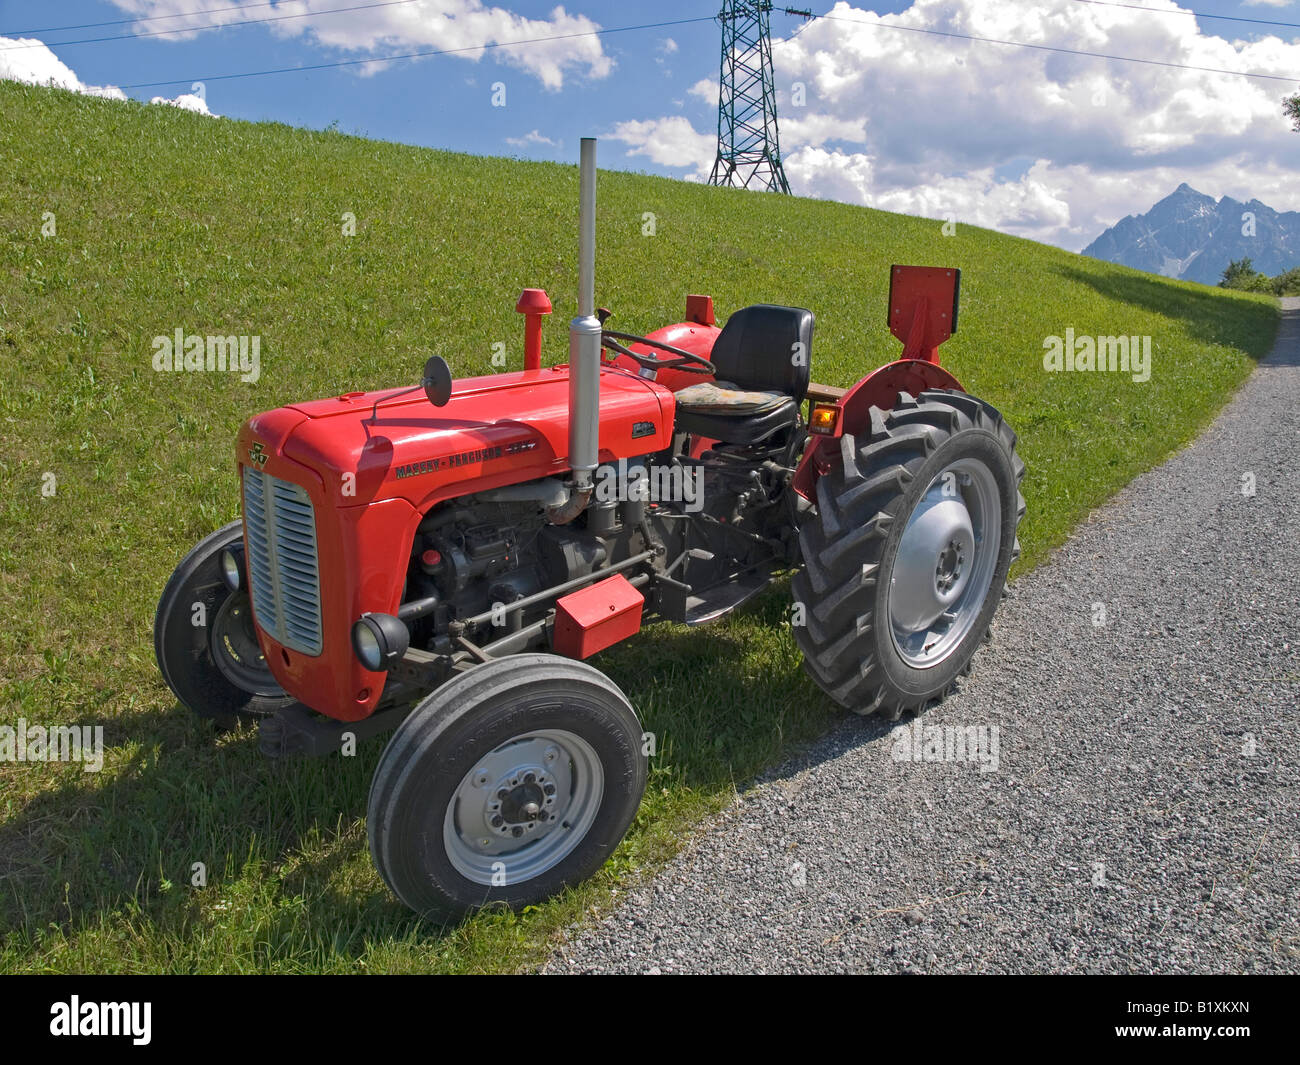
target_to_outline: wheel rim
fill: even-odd
[[[597,815],[604,795],[604,770],[595,749],[577,734],[562,730],[542,730],[514,737],[477,760],[455,790],[444,815],[444,843],[449,860],[460,874],[480,885],[502,886],[520,883],[546,873],[566,858],[585,837]]]
[[[981,614],[992,581],[1001,545],[1001,496],[992,470],[980,460],[966,457],[947,466],[931,483],[909,517],[900,541],[890,578],[888,611],[893,645],[902,659],[915,669],[931,669],[947,659],[965,639]]]
[[[258,643],[247,593],[241,590],[230,594],[219,607],[211,628],[210,647],[214,662],[225,677],[241,690],[256,696],[277,697],[285,694],[274,678]]]

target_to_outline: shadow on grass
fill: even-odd
[[[72,938],[86,929],[142,926],[197,966],[212,964],[212,957],[190,958],[186,949],[194,938],[216,939],[212,903],[245,909],[255,965],[306,959],[360,960],[376,940],[411,938],[434,949],[466,926],[434,927],[418,919],[388,894],[371,867],[361,821],[365,815],[370,778],[383,746],[377,741],[363,745],[356,757],[276,762],[262,758],[251,726],[222,736],[178,705],[110,721],[108,743],[137,745],[129,763],[90,785],[74,767],[63,767],[59,785],[36,796],[0,827],[0,917],[13,943],[39,955],[41,938],[52,931]],[[721,796],[789,758],[799,745],[823,736],[840,715],[804,676],[786,626],[788,597],[778,586],[725,622],[698,630],[655,623],[640,638],[601,655],[596,664],[627,693],[660,746],[652,765],[652,786]],[[862,724],[839,733],[850,746],[876,738],[883,726]],[[207,865],[207,890],[189,886],[194,861]],[[490,913],[469,922],[498,919]]]
[[[1206,286],[1203,291],[1184,287],[1153,277],[1089,272],[1067,264],[1053,267],[1063,278],[1073,283],[1089,287],[1108,300],[1137,307],[1150,312],[1177,319],[1192,339],[1210,344],[1229,343],[1242,346],[1242,350],[1257,362],[1268,354],[1273,339],[1272,318],[1263,312],[1266,305],[1247,300],[1229,300],[1224,298],[1224,290]]]

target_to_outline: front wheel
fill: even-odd
[[[221,552],[241,541],[243,523],[237,520],[218,530],[197,544],[177,567],[164,590],[157,608],[154,629],[156,659],[162,676],[180,702],[200,716],[214,720],[222,727],[231,727],[242,718],[262,718],[294,702],[276,682],[258,645],[247,588],[231,591],[221,572]]]
[[[915,398],[902,392],[891,412],[873,408],[865,433],[842,436],[840,462],[817,482],[817,514],[805,520],[799,533],[804,569],[793,581],[794,598],[805,605],[805,624],[795,629],[809,675],[838,703],[860,714],[882,711],[894,717],[943,697],[969,666],[1003,595],[1008,570],[1020,550],[1015,534],[1026,507],[1018,488],[1026,469],[1015,451],[1016,435],[992,406],[965,393],[934,389]]]
[[[496,902],[515,908],[540,901],[595,873],[627,833],[647,783],[641,726],[628,700],[612,682],[587,664],[546,654],[525,654],[482,664],[448,682],[419,704],[392,736],[377,766],[370,793],[367,818],[372,858],[384,881],[403,903],[422,916],[453,917]]]

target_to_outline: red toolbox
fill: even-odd
[[[576,659],[584,659],[636,633],[640,627],[645,597],[620,573],[586,588],[557,599],[552,648],[559,654]]]

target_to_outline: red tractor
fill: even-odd
[[[631,823],[646,784],[648,743],[631,701],[586,659],[638,631],[647,615],[692,625],[718,620],[792,570],[794,632],[810,675],[834,701],[855,712],[909,713],[947,695],[985,637],[1018,549],[1016,530],[1024,509],[1015,435],[994,408],[967,393],[938,362],[937,347],[956,330],[958,270],[892,267],[888,326],[905,345],[902,355],[845,390],[810,383],[814,315],[805,309],[763,304],[736,310],[719,330],[709,297],[688,296],[686,320],[641,337],[610,331],[594,302],[596,143],[582,141],[579,314],[570,324],[569,365],[541,366],[541,319],[552,308],[542,291],[526,290],[518,305],[526,318],[524,370],[455,381],[442,358],[429,358],[421,386],[298,403],[251,417],[237,437],[244,517],[203,539],[178,566],[158,605],[154,640],[161,673],[182,704],[221,723],[260,718],[260,745],[268,755],[322,754],[395,727],[375,773],[367,805],[370,846],[377,869],[399,899],[420,914],[455,915],[492,903],[531,904],[589,876],[610,856]]]

